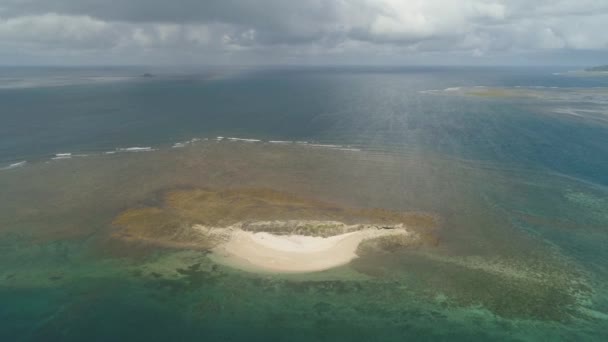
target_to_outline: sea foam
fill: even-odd
[[[72,153],[58,153],[51,159],[55,160],[66,159],[70,159],[72,157]]]
[[[262,140],[256,139],[239,138],[235,137],[228,137],[227,139],[231,141],[249,142],[259,142]]]
[[[119,148],[115,151],[120,152],[146,152],[153,151],[155,150],[151,147],[130,147],[126,148]]]
[[[19,162],[10,164],[10,165],[0,168],[0,170],[6,170],[13,169],[25,166],[27,163],[27,161],[21,161]]]

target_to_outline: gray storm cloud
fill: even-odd
[[[100,63],[107,60],[133,63],[140,59],[159,62],[186,61],[197,63],[227,61],[236,63],[259,62],[340,61],[363,62],[375,59],[394,62],[424,60],[426,55],[434,55],[449,60],[455,56],[481,60],[498,56],[507,57],[523,53],[562,54],[571,55],[577,51],[592,51],[601,57],[608,49],[608,36],[603,31],[608,19],[608,0],[557,1],[489,0],[320,0],[287,1],[277,0],[238,1],[234,0],[202,1],[192,0],[172,1],[150,0],[0,0],[0,62],[10,63],[10,59],[22,56],[39,61],[66,56],[75,61]]]

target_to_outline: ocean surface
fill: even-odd
[[[432,341],[608,341],[608,77],[568,72],[577,68],[338,67],[222,68],[0,68],[0,341],[216,340],[221,341],[384,341],[425,340]],[[438,218],[439,244],[363,256],[345,267],[309,275],[275,275],[247,273],[212,263],[204,251],[164,248],[112,239],[113,219],[127,208],[158,205],[160,193],[180,188],[266,188],[346,206],[432,213]]]

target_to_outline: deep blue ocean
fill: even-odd
[[[608,76],[571,72],[575,67],[249,67],[197,68],[91,67],[84,68],[0,67],[0,341],[100,340],[233,340],[461,340],[568,341],[608,339],[608,116]],[[113,216],[124,208],[150,202],[149,197],[165,189],[182,186],[233,187],[242,185],[271,187],[356,206],[431,211],[441,216],[442,244],[439,248],[362,260],[352,267],[369,277],[362,286],[355,280],[299,280],[245,275],[228,270],[217,273],[191,273],[175,279],[164,272],[210,261],[192,251],[160,251],[124,256],[116,250],[144,247],[108,247],[103,242]],[[580,286],[575,294],[539,280],[553,278]],[[526,293],[522,278],[543,284]],[[272,141],[307,142],[285,147]],[[255,139],[255,143],[217,138]],[[131,147],[148,153],[123,153]],[[328,149],[302,149],[307,144]]]
[[[543,115],[541,107],[551,101],[499,99],[481,101],[477,98],[425,96],[422,91],[455,87],[553,87],[585,89],[608,86],[608,78],[555,75],[570,68],[452,68],[430,67],[326,68],[291,68],[195,70],[157,70],[130,68],[67,69],[1,69],[0,98],[2,121],[0,128],[0,161],[8,163],[30,158],[45,158],[57,153],[110,150],[119,147],[167,144],[196,137],[245,136],[273,140],[312,140],[325,143],[348,144],[383,150],[428,149],[454,157],[511,163],[544,168],[604,185],[608,184],[607,159],[608,138],[605,125],[565,115]],[[577,97],[570,101],[559,101],[554,107],[587,105]],[[153,78],[138,77],[145,72],[155,74]]]

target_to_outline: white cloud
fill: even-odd
[[[185,32],[185,36],[186,40],[195,44],[202,45],[208,45],[211,41],[212,37],[212,33],[208,27],[204,25],[194,25],[192,26],[187,26]]]
[[[48,14],[33,16],[26,16],[4,19],[0,19],[0,37],[3,41],[31,43],[35,43],[50,46],[66,46],[85,47],[107,43],[107,38],[112,35],[112,28],[105,22],[86,16],[67,16],[50,13]]]
[[[181,6],[161,0],[124,0],[118,3],[96,0],[19,1],[5,0],[0,15],[0,38],[3,48],[19,49],[42,54],[48,49],[74,54],[83,51],[97,50],[101,53],[131,54],[138,49],[145,54],[211,54],[255,52],[260,55],[276,56],[281,53],[290,58],[307,58],[311,56],[370,55],[387,56],[392,53],[414,55],[429,52],[462,53],[481,58],[490,55],[543,50],[608,50],[608,35],[603,34],[608,20],[608,2],[604,0],[579,0],[575,3],[567,0],[539,0],[532,2],[524,0],[321,0],[290,1],[275,0],[204,2],[192,0],[183,0]]]

